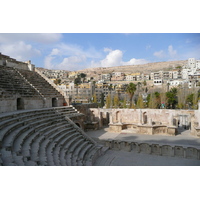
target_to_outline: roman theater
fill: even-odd
[[[64,94],[59,88],[40,73],[30,61],[26,62],[21,62],[4,55],[0,54],[0,166],[107,166],[111,165],[115,166],[154,165],[200,165],[200,101],[197,110],[165,109],[109,109],[99,108],[93,103],[71,105],[69,97]]]

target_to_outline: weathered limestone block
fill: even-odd
[[[139,144],[136,142],[132,142],[131,145],[131,150],[135,152],[139,152],[140,150]]]
[[[145,143],[141,143],[139,146],[140,148],[140,152],[143,153],[151,154],[151,146],[149,144]]]
[[[195,135],[194,133],[194,135],[198,137],[200,137],[200,127],[195,127],[194,130]]]
[[[141,134],[152,135],[152,130],[153,130],[152,126],[138,126],[138,133]]]
[[[155,135],[157,134],[158,135],[162,134],[161,135],[163,134],[166,135],[167,133],[167,126],[154,126],[153,129],[152,134]]]
[[[161,149],[159,145],[160,144],[152,144],[151,147],[151,153],[157,155],[161,155]]]
[[[174,149],[174,156],[180,157],[184,157],[184,148],[181,146],[175,146]]]
[[[121,144],[121,150],[127,151],[130,152],[131,150],[131,143],[130,142],[122,141]]]
[[[116,150],[120,150],[121,148],[121,144],[120,146],[121,141],[117,140],[114,140],[113,143],[113,149]]]
[[[164,156],[174,156],[174,154],[173,147],[172,147],[168,145],[164,145],[162,146],[161,147],[161,155]]]
[[[168,135],[175,136],[177,132],[177,127],[171,127],[173,126],[169,127],[168,126],[167,133]]]
[[[112,132],[120,133],[122,129],[122,124],[109,124],[109,131]]]
[[[105,142],[105,146],[110,148],[111,150],[113,147],[113,140],[106,140]]]
[[[187,149],[186,147],[186,158],[197,159],[199,159],[199,154],[198,149],[192,147],[188,147]]]

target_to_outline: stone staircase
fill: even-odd
[[[20,69],[16,69],[20,75],[26,79],[30,84],[34,86],[39,93],[43,95],[43,97],[54,97],[63,98],[63,96],[51,85],[42,77],[37,73],[32,71],[24,70]]]
[[[20,95],[22,97],[37,97],[41,98],[41,96],[38,92],[38,91],[33,88],[27,81],[20,76],[19,75],[16,69],[11,67],[0,66],[0,97],[12,97],[16,95]]]

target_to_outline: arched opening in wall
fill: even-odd
[[[119,123],[120,119],[120,112],[118,110],[116,113],[116,123]]]
[[[74,123],[80,128],[81,128],[80,124],[78,123]]]
[[[6,60],[3,60],[3,66],[6,66],[7,65]]]
[[[146,124],[147,124],[147,113],[145,111],[143,114],[143,123]]]
[[[58,102],[57,98],[52,98],[52,107],[57,107],[58,106]]]
[[[92,111],[91,114],[90,118],[92,122],[96,120],[95,119],[94,111]]]
[[[107,126],[110,122],[110,117],[109,119],[110,115],[109,117],[109,112],[106,112],[106,124]]]
[[[21,98],[17,98],[17,110],[23,110],[24,108],[24,100]]]
[[[176,126],[177,125],[177,121],[174,117],[173,119],[173,126]]]

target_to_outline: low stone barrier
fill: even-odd
[[[144,153],[148,154],[164,156],[168,156],[179,157],[189,159],[200,159],[200,149],[199,149],[192,147],[173,146],[167,145],[152,144],[144,143],[130,142],[126,141],[112,140],[111,139],[105,141],[105,146],[110,148],[111,149],[116,150],[120,150],[129,151],[127,152],[133,151],[139,153]]]
[[[151,147],[151,153],[157,155],[161,155],[161,149],[159,145],[160,144],[152,144]]]
[[[180,146],[175,146],[174,149],[174,156],[180,157],[184,157],[184,148]]]
[[[130,153],[131,149],[131,143],[124,141],[122,141],[121,144],[121,150],[129,151]]]
[[[140,151],[141,153],[145,153],[150,154],[151,152],[151,146],[147,143],[142,143],[138,146],[140,147]]]
[[[169,145],[164,145],[162,146],[161,147],[161,155],[164,156],[174,156],[174,154],[173,147],[172,147]]]
[[[121,141],[117,140],[116,140],[114,141],[113,142],[113,149],[117,150],[121,150]]]
[[[197,159],[199,159],[199,154],[197,149],[192,147],[188,147],[187,149],[186,147],[186,158]]]
[[[140,148],[138,143],[136,142],[131,142],[131,150],[136,152],[140,152]]]

